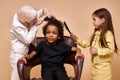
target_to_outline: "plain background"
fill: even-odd
[[[120,48],[120,35],[119,37],[120,31],[120,0],[1,0],[0,3],[0,80],[10,80],[10,77],[12,68],[10,65],[9,61],[10,45],[10,30],[13,16],[16,11],[22,6],[27,4],[32,6],[37,9],[46,8],[50,9],[54,16],[59,19],[63,21],[66,21],[71,31],[79,36],[79,38],[83,39],[87,39],[93,32],[94,26],[93,28],[91,15],[96,9],[103,8],[107,8],[110,12],[112,16],[115,34],[118,47]],[[82,79],[80,80],[91,80],[91,63],[90,59],[89,48],[85,49],[81,48],[82,50],[82,52],[85,56],[85,60],[82,75]],[[120,78],[120,56],[115,54],[112,63],[113,76],[113,80],[119,80]],[[40,73],[40,67],[38,66],[34,67],[31,74],[31,77],[39,77]],[[71,73],[73,73],[72,67],[68,65],[64,65],[67,67],[68,75],[73,76],[75,76]],[[37,34],[37,36],[43,36],[41,30],[42,26],[43,25],[39,26],[39,30]],[[65,29],[65,35],[69,35],[67,31]]]

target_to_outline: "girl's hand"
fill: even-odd
[[[90,54],[93,55],[97,55],[98,53],[97,49],[95,48],[90,48]]]
[[[78,38],[75,34],[71,33],[70,36],[75,42],[79,39]]]
[[[23,57],[21,57],[18,61],[22,60],[26,63],[24,64],[27,64],[27,61],[24,55]]]

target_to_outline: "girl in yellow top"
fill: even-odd
[[[117,52],[118,49],[116,44],[114,32],[112,21],[111,15],[109,11],[107,9],[103,8],[97,10],[92,14],[93,24],[95,27],[93,35],[87,40],[82,40],[78,39],[78,37],[76,35],[72,33],[71,36],[77,44],[85,48],[88,47],[90,47],[90,53],[92,57],[91,60],[92,58],[92,80],[112,80],[111,62],[111,61],[113,57],[113,53],[116,52]]]

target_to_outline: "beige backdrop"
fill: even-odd
[[[93,11],[99,8],[107,8],[111,13],[113,20],[114,27],[117,43],[120,49],[120,38],[119,34],[120,30],[120,1],[118,0],[1,0],[0,3],[0,64],[0,80],[10,80],[11,71],[12,69],[9,63],[9,59],[8,58],[10,50],[10,32],[9,32],[11,25],[13,16],[16,11],[23,5],[28,4],[32,6],[37,9],[43,8],[47,7],[46,8],[50,9],[53,14],[58,18],[63,21],[66,21],[72,31],[73,32],[78,35],[81,39],[85,39],[89,37],[93,31],[94,27],[92,25],[92,20],[91,15]],[[91,75],[91,64],[89,50],[88,48],[86,49],[81,48],[83,53],[85,54],[85,60],[83,69],[82,78],[81,80],[92,80],[90,79]],[[120,56],[115,55],[114,58],[112,65],[113,65],[113,80],[120,80]],[[32,70],[31,76],[39,77],[40,73],[39,71],[40,67],[38,66]],[[72,67],[70,67],[67,70],[69,75],[72,76],[73,76],[72,71]],[[39,27],[39,31],[37,34],[37,36],[42,36],[41,27],[40,25]],[[65,35],[68,35],[68,33],[69,32],[65,31]],[[67,67],[67,69],[69,65],[66,65]]]

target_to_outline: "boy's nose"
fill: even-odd
[[[53,36],[53,34],[51,32],[49,36]]]

